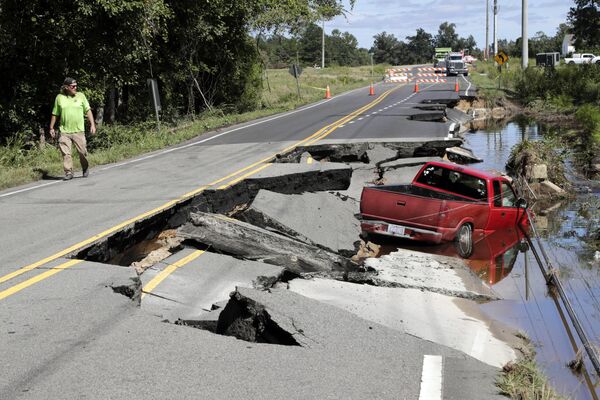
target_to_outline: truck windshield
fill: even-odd
[[[424,169],[422,174],[417,178],[417,182],[431,187],[450,192],[463,196],[483,201],[487,201],[487,188],[485,180],[465,173],[438,166],[431,165]]]
[[[454,61],[460,61],[462,60],[462,56],[451,56],[450,59]]]

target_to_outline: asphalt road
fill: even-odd
[[[447,356],[447,368],[458,372],[448,379],[447,398],[490,398],[493,391],[489,383],[496,371],[458,352],[382,327],[369,327],[347,314],[315,302],[309,312],[284,295],[272,302],[275,309],[304,323],[304,331],[312,334],[316,344],[310,349],[254,344],[166,323],[140,309],[126,297],[113,292],[111,286],[126,286],[137,276],[131,268],[67,259],[67,255],[142,218],[207,187],[217,188],[258,170],[269,158],[296,145],[328,140],[391,138],[446,138],[450,124],[411,122],[408,107],[423,100],[455,97],[453,80],[445,84],[421,85],[419,93],[414,93],[414,85],[376,84],[376,96],[369,96],[366,87],[294,111],[210,133],[182,145],[116,164],[95,168],[87,179],[77,177],[69,182],[50,180],[0,192],[0,349],[4,364],[0,380],[0,398],[63,399],[100,398],[291,398],[417,398],[425,355]],[[462,94],[471,87],[467,81],[459,79]]]

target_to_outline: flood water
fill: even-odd
[[[586,361],[587,373],[579,374],[573,373],[566,363],[576,358],[577,349],[584,351],[563,307],[550,296],[541,271],[531,251],[520,251],[514,246],[510,247],[513,239],[503,237],[484,246],[491,248],[488,260],[480,261],[475,272],[488,282],[505,300],[484,304],[482,309],[492,317],[524,332],[532,340],[537,352],[537,360],[553,387],[566,398],[579,399],[598,399],[599,380],[585,353],[583,357]],[[576,184],[582,191],[575,200],[565,201],[546,215],[537,215],[535,225],[552,266],[560,270],[561,281],[580,322],[592,343],[600,349],[600,260],[595,259],[595,249],[584,240],[590,231],[599,227],[600,183],[579,179]],[[503,171],[512,147],[523,139],[540,140],[543,136],[558,133],[545,131],[539,124],[520,121],[495,129],[483,130],[465,134],[465,147],[471,148],[484,162],[472,165],[480,169]],[[511,248],[507,251],[503,250],[501,244]]]

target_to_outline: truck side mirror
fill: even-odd
[[[526,199],[520,198],[516,201],[516,204],[517,208],[521,208],[526,209],[528,206]]]

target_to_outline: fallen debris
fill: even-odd
[[[243,222],[215,214],[203,213],[195,213],[191,215],[190,222],[179,228],[178,233],[182,237],[194,240],[210,246],[220,251],[250,260],[254,260],[281,266],[292,272],[300,274],[308,272],[339,270],[346,271],[357,270],[359,266],[348,259],[317,247],[303,243],[298,241]]]
[[[450,161],[458,163],[478,163],[483,161],[482,159],[475,156],[472,150],[466,148],[458,147],[451,147],[446,149],[446,153],[445,157]]]
[[[273,320],[268,312],[263,305],[245,296],[237,290],[231,294],[230,300],[220,314],[216,328],[216,333],[229,336],[233,336],[241,340],[252,342],[275,344],[293,346],[301,346],[295,339],[293,335],[283,329]]]
[[[146,269],[164,260],[182,248],[181,243],[183,238],[177,238],[175,229],[170,229],[160,233],[156,241],[161,247],[152,251],[145,257],[142,260],[134,262],[131,265],[136,271],[139,274],[143,273]]]
[[[499,300],[498,295],[465,265],[464,261],[456,258],[424,253],[402,249],[379,258],[370,258],[365,261],[365,266],[377,272],[376,278],[368,277],[369,280],[374,281],[377,286],[412,288],[438,293],[450,296],[482,301]],[[361,274],[353,274],[354,279],[358,279]]]

